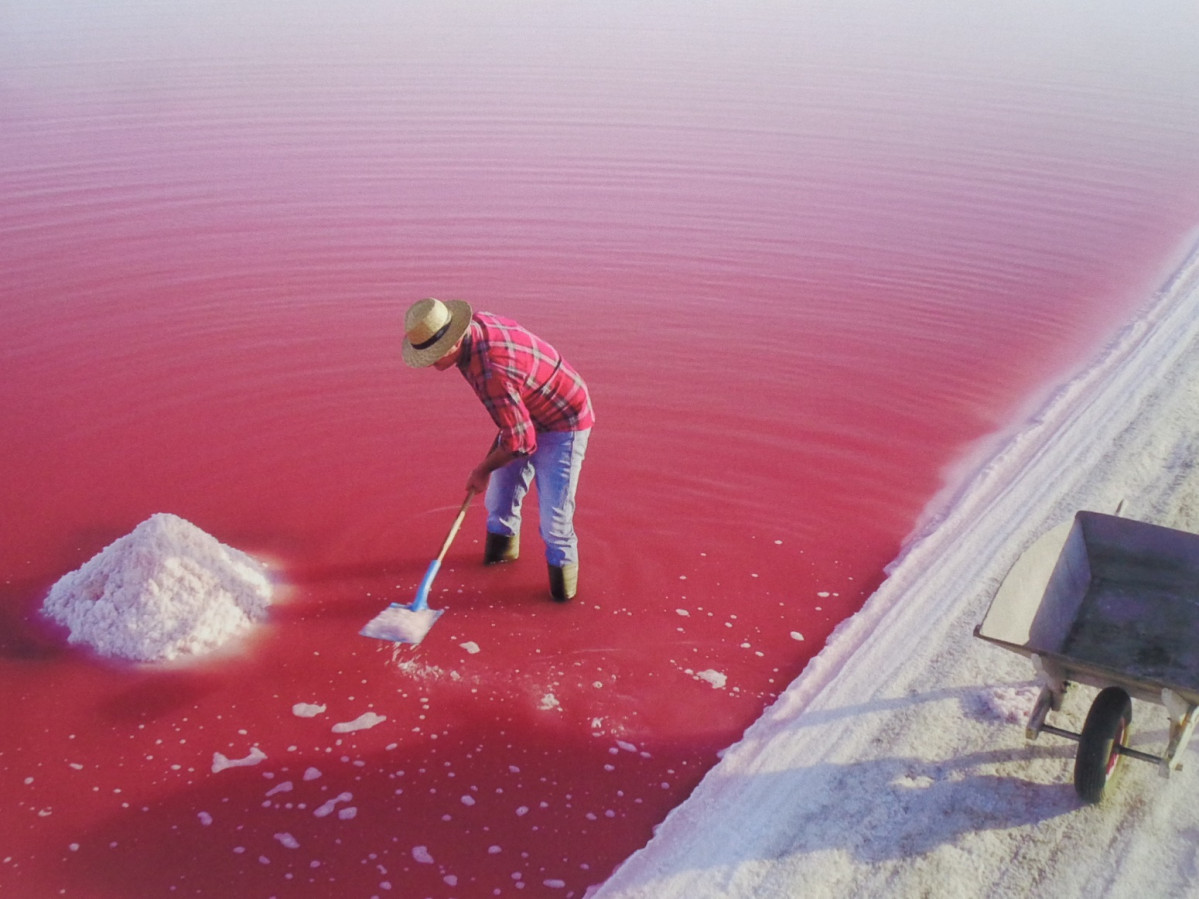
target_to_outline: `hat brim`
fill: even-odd
[[[450,324],[446,332],[435,343],[420,349],[414,347],[406,335],[402,341],[402,360],[409,366],[415,368],[426,367],[435,363],[449,352],[469,327],[473,311],[469,303],[461,300],[444,300],[451,317]]]

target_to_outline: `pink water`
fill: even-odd
[[[0,670],[9,712],[0,745],[0,892],[6,895],[579,896],[637,848],[871,591],[954,464],[1097,350],[1153,293],[1199,223],[1199,67],[1188,49],[1197,14],[1179,1],[1148,25],[1132,3],[965,12],[945,3],[920,10],[739,7],[734,15],[663,2],[582,11],[534,4],[436,5],[415,12],[378,4],[253,4],[220,18],[199,8],[21,3],[0,24],[0,271],[4,271],[0,467]],[[397,650],[356,633],[390,599],[408,601],[453,518],[467,473],[491,437],[488,419],[458,375],[404,369],[398,355],[404,307],[424,295],[456,296],[522,321],[557,345],[592,385],[598,420],[580,491],[581,597],[567,608],[549,604],[534,531],[519,564],[483,570],[477,508],[438,575],[432,605],[448,609],[421,647]],[[72,647],[36,613],[50,584],[158,510],[172,512],[273,564],[282,595],[267,624],[219,658],[162,667],[108,663]],[[212,773],[213,752],[239,759],[259,746],[262,764]],[[332,733],[368,710],[388,719],[367,731]],[[355,815],[313,813],[344,792]],[[292,714],[299,701],[328,705],[316,719]]]

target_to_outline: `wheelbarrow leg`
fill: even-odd
[[[1170,737],[1166,752],[1162,758],[1160,770],[1163,776],[1168,776],[1171,770],[1182,770],[1182,763],[1179,758],[1185,750],[1197,723],[1196,707],[1168,688],[1162,691],[1162,700],[1168,712],[1170,721]]]
[[[1057,711],[1061,709],[1067,687],[1065,674],[1060,665],[1053,661],[1034,654],[1032,658],[1033,665],[1042,688],[1031,714],[1026,729],[1026,739],[1035,740],[1045,726],[1047,716],[1050,711]]]
[[[1026,739],[1031,741],[1037,738],[1044,727],[1048,713],[1054,707],[1054,695],[1048,687],[1043,687],[1037,699],[1029,718],[1026,728]]]

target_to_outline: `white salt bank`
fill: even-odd
[[[69,642],[87,645],[103,656],[140,661],[158,661],[213,651],[265,616],[273,592],[265,567],[251,556],[225,545],[192,524],[175,515],[159,513],[142,523],[131,533],[115,541],[79,569],[61,578],[51,589],[42,608],[45,615],[69,628]]]

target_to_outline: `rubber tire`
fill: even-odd
[[[1106,785],[1115,772],[1120,756],[1114,751],[1118,745],[1124,745],[1128,737],[1132,716],[1131,697],[1121,687],[1107,687],[1100,692],[1092,704],[1081,733],[1076,758],[1074,781],[1078,796],[1088,803],[1097,803],[1102,799]]]

